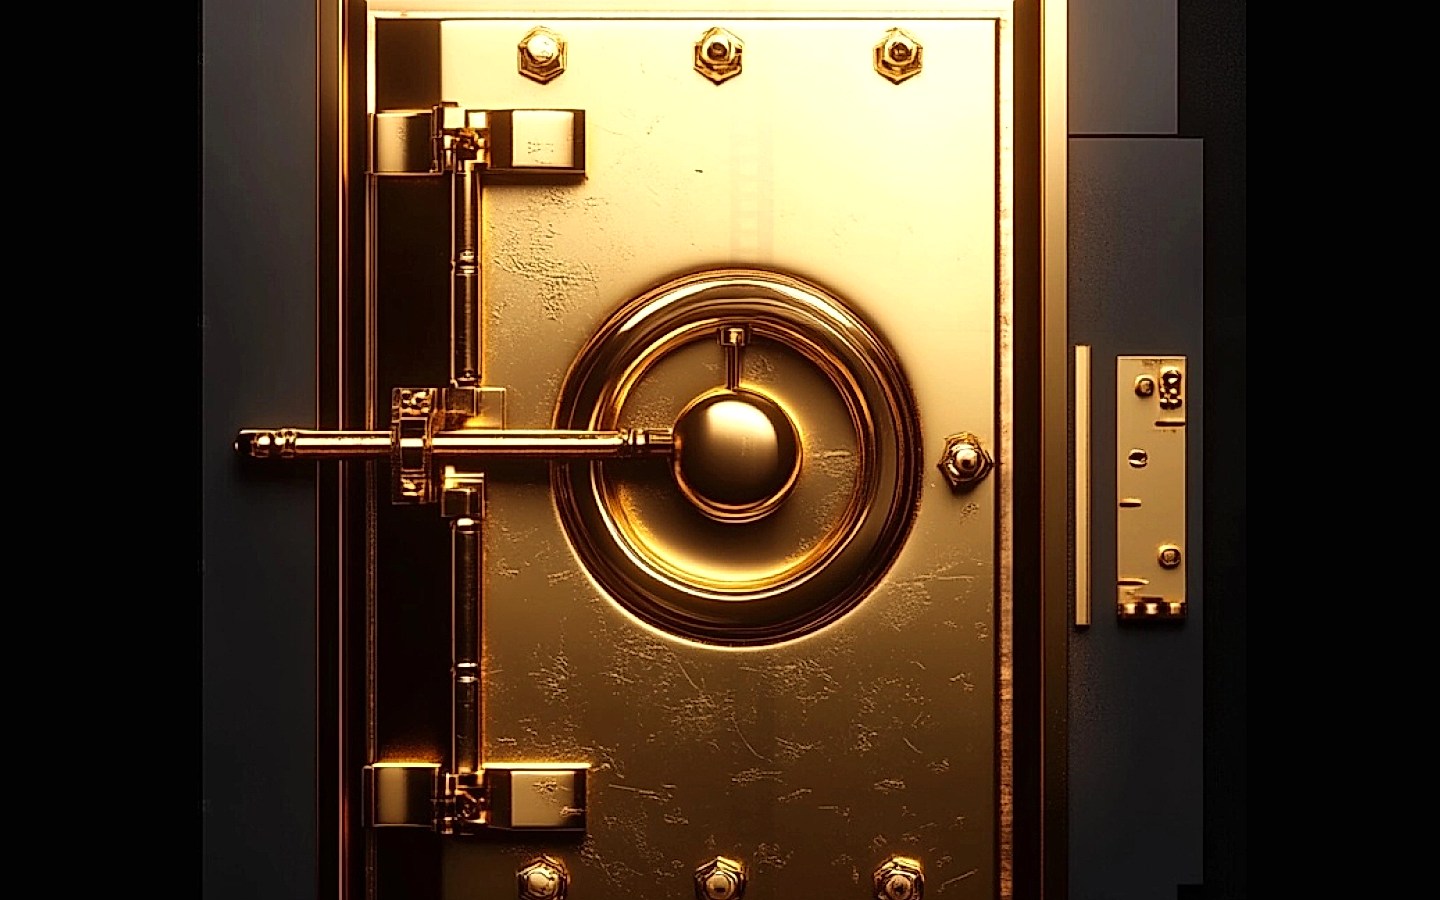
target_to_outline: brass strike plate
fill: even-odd
[[[1120,356],[1117,363],[1117,616],[1123,621],[1174,621],[1186,618],[1186,423],[1188,403],[1184,357]]]

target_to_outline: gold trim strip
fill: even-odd
[[[1067,878],[1066,704],[1068,695],[1067,650],[1070,565],[1068,561],[1070,502],[1068,495],[1069,338],[1068,315],[1068,0],[1041,0],[1040,70],[1041,106],[1040,222],[1041,308],[1041,535],[1041,684],[1039,869],[1037,879],[1040,897],[1065,897]]]
[[[1009,11],[1000,15],[996,24],[996,82],[999,94],[996,106],[997,146],[997,286],[999,290],[997,317],[998,418],[1000,439],[997,448],[998,583],[996,587],[999,631],[997,669],[998,707],[999,804],[997,828],[998,892],[1002,900],[1014,897],[1014,692],[1013,649],[1014,457],[1014,371],[1012,322],[1014,315],[1014,75],[1013,56],[1014,22]]]
[[[1079,627],[1088,627],[1091,623],[1091,486],[1090,482],[1091,450],[1091,346],[1078,343],[1075,347],[1075,527],[1074,556],[1075,625]]]

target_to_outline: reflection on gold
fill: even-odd
[[[788,496],[799,474],[801,465],[800,439],[792,420],[777,403],[760,393],[726,390],[700,397],[682,412],[674,428],[673,472],[679,488],[703,513],[721,522],[751,523],[771,513]]]

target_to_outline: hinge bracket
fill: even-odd
[[[584,835],[587,825],[586,805],[588,764],[523,763],[486,766],[479,773],[447,774],[439,764],[382,762],[364,767],[365,824],[370,827],[395,827],[428,828],[446,836],[503,832]]]

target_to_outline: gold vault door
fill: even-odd
[[[366,587],[346,600],[367,607],[365,823],[371,896],[409,896],[386,858],[399,831],[433,832],[442,897],[475,898],[990,898],[1009,895],[1008,729],[1010,444],[1010,7],[963,5],[907,19],[857,13],[516,15],[370,4],[365,304],[373,421],[364,432],[242,431],[240,448],[253,456],[371,459]],[[436,82],[435,104],[388,107],[386,80],[399,71]]]

